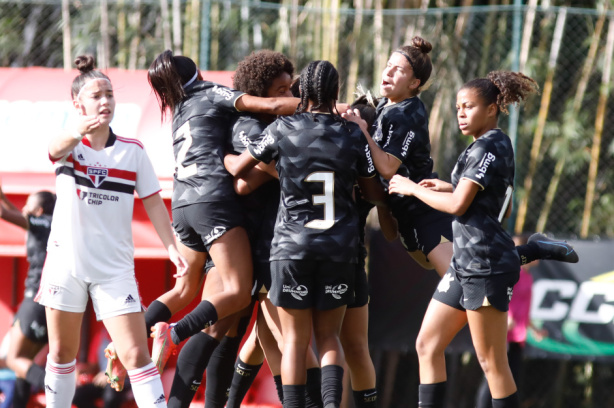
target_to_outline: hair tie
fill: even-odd
[[[197,78],[198,76],[198,69],[196,69],[196,71],[192,78],[182,86],[184,89],[191,85]]]

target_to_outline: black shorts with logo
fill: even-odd
[[[268,297],[275,306],[293,309],[303,309],[314,308],[320,310],[329,310],[350,304],[354,301],[354,278],[356,271],[356,264],[352,263],[310,260],[279,260],[271,262],[271,286]]]
[[[430,209],[425,212],[418,214],[410,214],[397,217],[399,230],[401,241],[408,252],[421,251],[427,256],[438,245],[443,242],[452,242],[452,225],[453,217],[449,214],[444,213],[433,209]]]
[[[45,309],[44,306],[34,301],[32,297],[25,296],[14,318],[14,324],[18,324],[25,337],[32,341],[40,343],[48,343],[48,338]]]
[[[365,266],[364,262],[356,264],[354,282],[354,296],[355,298],[353,303],[347,305],[348,308],[359,308],[364,306],[369,303],[369,288],[367,274],[365,270]]]
[[[476,310],[483,306],[492,306],[503,312],[508,311],[513,291],[513,287],[519,279],[519,272],[482,276],[463,277],[459,279],[458,275],[450,267],[438,285],[433,296],[434,299],[459,310]]]
[[[172,211],[173,223],[173,228],[178,239],[182,244],[198,252],[209,252],[210,248],[214,241],[230,230],[239,226],[243,226],[243,209],[237,201],[226,201],[224,202],[201,202],[173,209]]]

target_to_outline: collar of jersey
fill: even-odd
[[[109,136],[107,141],[105,147],[106,148],[113,146],[116,140],[116,136],[112,130],[113,129],[109,128]],[[91,144],[88,138],[84,138],[83,137],[82,142],[85,146],[92,148]]]

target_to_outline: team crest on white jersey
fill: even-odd
[[[104,168],[94,167],[88,167],[87,170],[87,175],[93,183],[96,188],[99,187],[106,178],[108,175],[108,169]]]

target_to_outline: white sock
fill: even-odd
[[[46,373],[45,378],[45,390],[47,407],[52,408],[70,408],[75,393],[76,383],[76,376],[75,372],[76,360],[66,364],[61,364],[53,363],[47,355]]]
[[[132,370],[127,371],[131,384],[134,397],[139,408],[167,408],[163,387],[158,370],[153,362],[145,366]]]

